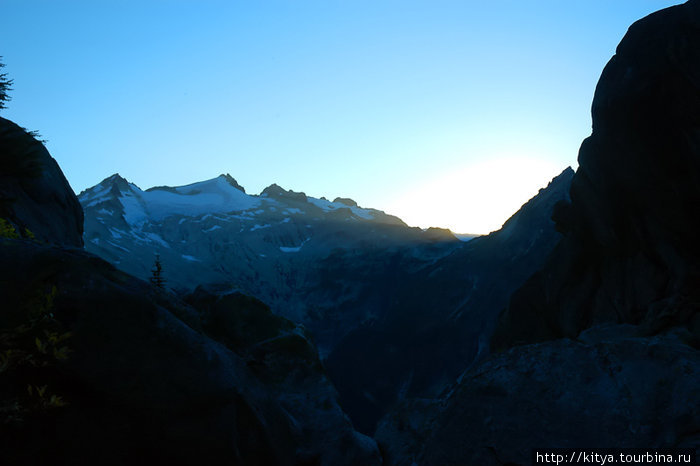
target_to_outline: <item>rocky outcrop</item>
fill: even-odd
[[[533,448],[676,447],[700,448],[700,409],[699,398],[700,368],[698,308],[700,304],[697,206],[700,202],[700,0],[657,12],[633,25],[602,74],[593,103],[593,135],[582,144],[578,168],[571,185],[571,200],[557,202],[553,217],[564,236],[543,265],[512,297],[497,323],[491,345],[497,352],[464,372],[455,386],[443,397],[429,400],[407,400],[382,419],[376,437],[389,464],[404,465],[483,464],[531,464]]]
[[[304,192],[297,192],[290,190],[286,190],[278,185],[276,184],[272,184],[264,189],[261,193],[261,196],[269,197],[274,198],[282,198],[291,201],[295,201],[303,203],[307,202],[307,198]]]
[[[315,350],[299,327],[270,313],[261,303],[240,294],[209,305],[201,298],[194,308],[84,252],[44,246],[30,241],[5,239],[0,242],[0,288],[3,298],[0,326],[3,355],[8,343],[14,352],[31,356],[2,367],[0,459],[9,464],[37,464],[49,461],[62,464],[124,464],[135,460],[155,464],[329,465],[380,464],[379,454],[375,442],[356,433],[335,400],[336,394],[323,372]],[[52,358],[51,334],[35,330],[37,316],[60,324],[66,357]],[[36,402],[25,386],[41,387],[69,404],[61,407]],[[32,366],[41,353],[47,353],[51,366]],[[209,328],[217,339],[206,335]]]
[[[56,162],[49,154],[44,145],[28,132],[11,121],[0,118],[0,218],[10,223],[15,233],[22,237],[33,237],[40,241],[67,246],[82,247],[83,213],[78,200]]]
[[[268,307],[258,300],[236,291],[214,290],[209,291],[199,286],[192,295],[186,296],[185,300],[200,311],[205,332],[243,358],[250,369],[257,378],[265,383],[267,389],[294,421],[298,429],[297,454],[298,461],[302,464],[334,465],[377,464],[381,462],[378,448],[373,440],[355,431],[350,421],[339,405],[337,392],[326,376],[317,352],[306,329],[272,313]]]
[[[581,341],[562,340],[519,347],[500,354],[464,374],[462,381],[445,401],[412,400],[396,409],[380,423],[376,437],[383,448],[387,464],[406,466],[412,465],[478,464],[486,466],[531,464],[533,447],[581,448],[670,447],[699,448],[700,406],[697,401],[700,382],[700,353],[684,344],[683,336],[672,335],[649,338],[621,337],[629,328],[605,328],[607,335],[583,335]],[[610,341],[609,334],[619,335]]]
[[[655,334],[672,326],[683,325],[700,338],[700,244],[696,237],[700,226],[697,215],[700,204],[700,25],[700,2],[692,0],[685,4],[660,11],[633,24],[603,72],[596,90],[592,107],[593,133],[582,144],[579,155],[579,167],[572,183],[570,204],[559,206],[556,217],[565,236],[545,265],[513,298],[501,321],[494,342],[496,348],[566,336],[573,337],[587,327],[605,322],[638,324],[640,334]]]
[[[29,322],[40,307],[32,303],[35,296],[50,296],[50,314],[71,336],[63,343],[69,350],[67,359],[56,362],[55,375],[49,377],[42,373],[26,375],[22,365],[4,374],[3,399],[16,403],[21,414],[14,419],[3,419],[2,458],[8,464],[38,464],[50,461],[65,464],[124,464],[134,460],[159,464],[268,464],[274,462],[293,464],[295,446],[292,422],[245,366],[245,362],[222,346],[196,331],[174,315],[173,310],[196,322],[194,311],[166,296],[160,296],[147,284],[118,271],[100,259],[86,253],[45,247],[28,241],[4,240],[0,245],[1,270],[0,283],[4,304],[0,319],[3,334]],[[68,405],[32,412],[33,400],[24,390],[26,384],[46,386],[50,393],[61,396]],[[39,333],[30,337],[43,340],[48,337]]]
[[[239,184],[231,175],[227,173],[228,174],[222,175],[227,182],[234,187],[245,193],[245,191],[244,187]]]
[[[350,207],[358,207],[357,203],[353,200],[354,199],[337,197],[333,202],[336,203],[340,203]]]

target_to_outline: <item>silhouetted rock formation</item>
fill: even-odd
[[[639,333],[654,334],[673,325],[684,325],[700,339],[700,244],[698,240],[700,199],[700,2],[694,0],[683,5],[662,10],[633,24],[602,74],[592,105],[593,133],[583,142],[579,155],[579,167],[572,183],[571,205],[560,205],[556,217],[565,236],[542,269],[514,296],[494,338],[494,347],[498,348],[561,337],[574,337],[585,328],[605,322],[640,324]]]
[[[700,383],[700,366],[698,310],[700,306],[700,246],[697,240],[700,184],[700,0],[693,1],[658,12],[634,24],[602,74],[593,102],[593,134],[583,143],[571,189],[571,202],[559,202],[553,214],[558,229],[565,235],[541,268],[514,294],[500,318],[490,346],[499,352],[465,371],[457,383],[443,398],[406,400],[384,417],[375,435],[389,465],[501,464],[531,464],[533,447],[677,447],[700,448],[700,405],[697,388]]]
[[[77,198],[68,183],[55,160],[50,156],[44,145],[25,130],[9,120],[0,117],[0,217],[12,223],[19,235],[26,236],[32,234],[39,240],[60,245],[82,247],[83,213]]]

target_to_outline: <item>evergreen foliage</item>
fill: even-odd
[[[28,416],[43,412],[49,409],[62,407],[67,404],[62,397],[56,394],[49,388],[59,379],[57,370],[61,362],[66,360],[71,350],[65,343],[72,335],[54,315],[54,300],[57,294],[56,286],[52,286],[49,291],[38,289],[28,296],[23,310],[24,318],[18,325],[0,328],[0,377],[6,382],[0,386],[0,425],[22,421]]]
[[[0,73],[0,109],[6,108],[6,102],[10,101],[10,97],[7,92],[10,91],[13,80],[9,79],[8,78],[6,73]],[[5,67],[5,64],[0,61],[0,70]]]
[[[4,218],[0,218],[0,237],[14,239],[20,238],[20,236],[17,232],[14,226]]]
[[[163,289],[165,284],[165,280],[163,276],[163,271],[161,262],[159,254],[156,254],[154,265],[152,269],[152,275],[150,280],[152,284],[161,289]]]

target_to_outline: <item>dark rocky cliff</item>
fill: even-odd
[[[593,103],[593,134],[583,142],[568,202],[559,202],[553,216],[563,237],[542,266],[513,296],[498,322],[491,344],[496,353],[465,371],[449,393],[438,399],[406,399],[381,420],[376,436],[388,464],[405,465],[479,464],[483,465],[532,464],[532,448],[681,447],[700,449],[700,356],[699,347],[700,249],[697,238],[700,197],[700,1],[692,0],[683,5],[663,10],[633,24],[601,76]]]
[[[82,247],[83,211],[76,197],[56,162],[49,154],[43,144],[25,130],[9,120],[0,117],[0,217],[11,223],[18,234],[22,236],[33,235],[39,240],[60,245]]]
[[[558,227],[566,235],[540,272],[515,294],[502,319],[493,343],[496,348],[566,336],[574,337],[585,328],[604,322],[639,324],[641,333],[652,334],[674,325],[683,325],[700,338],[700,244],[698,240],[700,197],[700,2],[691,1],[683,5],[662,10],[632,25],[603,72],[596,90],[592,107],[593,133],[582,144],[579,155],[579,167],[572,183],[570,205],[560,205],[557,213]]]

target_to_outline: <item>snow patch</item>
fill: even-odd
[[[143,200],[130,193],[124,193],[124,195],[119,198],[124,210],[124,219],[130,226],[139,226],[146,222],[148,216],[143,205]]]
[[[161,220],[166,217],[174,215],[193,217],[204,214],[223,213],[246,210],[258,207],[261,201],[244,193],[227,182],[223,176],[214,179],[175,188],[171,190],[156,189],[149,191],[143,191],[135,185],[130,184],[132,193],[125,193],[120,199],[125,208],[130,213],[124,215],[132,221],[128,223],[136,223],[143,217],[148,217],[154,220]],[[204,220],[208,217],[206,214],[200,221]]]
[[[165,247],[170,248],[170,245],[159,236],[158,234],[149,232],[145,232],[144,235],[149,242],[155,242]]]
[[[255,231],[257,230],[271,227],[271,225],[269,224],[261,225],[257,224],[255,225],[248,230],[251,231]]]
[[[311,238],[308,238],[302,242],[302,244],[296,247],[288,247],[280,246],[279,248],[281,252],[290,253],[292,253],[299,252],[302,248],[310,239]]]
[[[349,206],[340,202],[331,202],[327,200],[313,198],[309,197],[306,201],[326,212],[335,211],[341,209],[348,209],[356,216],[363,219],[368,220],[374,219],[374,215],[369,210],[354,206]]]
[[[109,230],[111,234],[111,236],[115,239],[120,239],[127,234],[126,232],[117,228],[110,228]]]
[[[108,245],[109,244],[117,248],[126,252],[130,252],[130,250],[121,246],[120,245],[115,243],[111,241],[108,241]]]
[[[352,212],[352,213],[361,218],[366,220],[370,220],[374,219],[374,217],[367,209],[363,209],[358,207],[353,206],[349,208]]]
[[[203,229],[202,232],[206,233],[211,232],[218,229],[223,228],[219,225],[215,225],[210,228],[206,229]]]
[[[182,258],[189,261],[194,262],[200,262],[202,261],[192,256],[188,255],[181,255]]]

